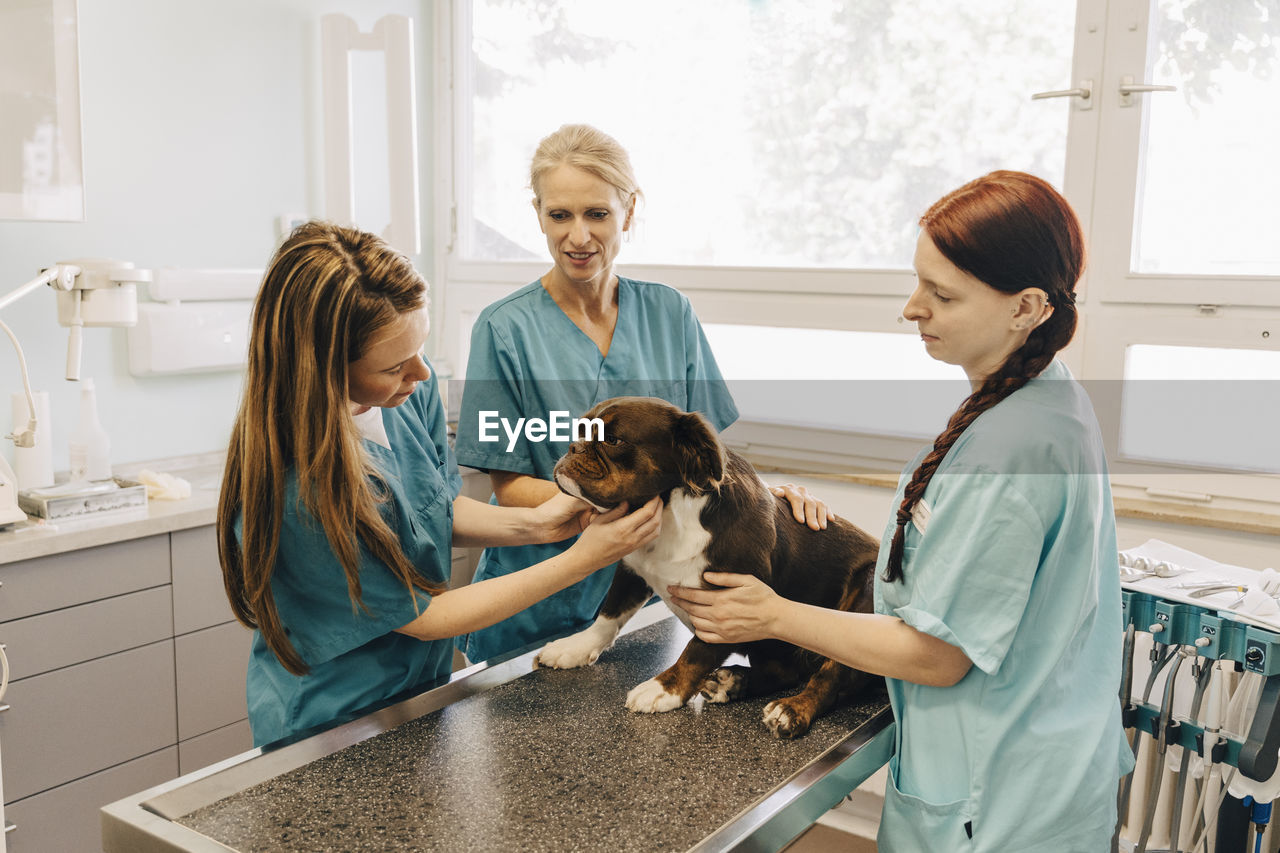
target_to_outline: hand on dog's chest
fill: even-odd
[[[700,514],[708,499],[704,496],[692,497],[680,490],[672,493],[664,512],[662,529],[656,540],[624,558],[626,566],[638,575],[670,605],[667,586],[703,587],[702,574],[709,566],[705,552],[711,540],[711,534],[700,522]],[[682,610],[673,606],[672,610],[688,625],[687,618]]]

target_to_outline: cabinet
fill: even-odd
[[[11,681],[0,716],[4,817],[15,828],[6,836],[8,853],[100,851],[99,807],[252,747],[243,690],[251,633],[235,622],[225,601],[212,526],[203,526],[0,565],[0,635],[11,665]]]

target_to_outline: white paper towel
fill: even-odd
[[[53,445],[50,415],[50,401],[48,392],[37,391],[32,394],[36,408],[37,427],[34,447],[14,447],[14,470],[19,491],[54,485],[53,458]],[[25,429],[30,414],[25,393],[18,392],[11,395],[11,405],[13,416],[13,428],[15,432]]]
[[[1273,592],[1280,592],[1276,582],[1277,574],[1274,570],[1258,570],[1223,563],[1157,539],[1151,539],[1141,545],[1121,551],[1122,562],[1131,565],[1139,558],[1143,558],[1148,566],[1160,562],[1167,563],[1172,576],[1160,577],[1153,575],[1130,581],[1122,580],[1122,588],[1158,595],[1163,598],[1229,614],[1236,620],[1280,632],[1280,605],[1276,602]],[[1198,585],[1212,582],[1245,586],[1249,590],[1242,601],[1240,591],[1228,590],[1199,597],[1192,596]]]

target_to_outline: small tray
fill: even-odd
[[[18,505],[27,514],[52,521],[78,519],[96,516],[100,513],[147,507],[147,493],[144,484],[120,478],[112,478],[121,488],[111,491],[91,491],[51,495],[41,493],[49,490],[31,490],[18,492]]]

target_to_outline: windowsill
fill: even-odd
[[[1114,504],[1116,517],[1139,519],[1171,524],[1202,527],[1280,537],[1280,518],[1269,514],[1174,504],[1162,501],[1130,498],[1114,498]],[[786,467],[775,465],[757,465],[757,470],[763,473],[776,473],[800,475],[839,482],[896,490],[898,474],[865,473],[859,474],[837,474],[804,470],[800,467]]]
[[[1161,501],[1130,498],[1114,498],[1116,517],[1134,518],[1169,523],[1275,536],[1280,536],[1280,517],[1263,513],[1172,504]]]

